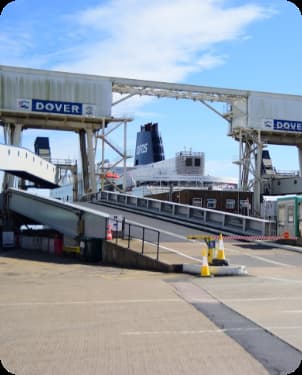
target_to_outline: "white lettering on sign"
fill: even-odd
[[[82,105],[81,103],[77,103],[59,102],[34,99],[32,101],[32,110],[35,111],[43,112],[58,113],[64,114],[81,115],[82,113]]]
[[[146,144],[141,144],[136,147],[136,155],[138,155],[143,154],[148,152],[148,143],[144,143]]]
[[[79,105],[72,105],[71,108],[71,112],[74,113],[80,114],[80,110],[78,106]]]
[[[298,121],[280,120],[274,120],[274,130],[282,131],[297,132],[302,132],[302,122]]]
[[[36,99],[17,99],[17,107],[19,110],[26,111],[53,113],[73,115],[91,116],[95,116],[96,112],[96,106],[92,104],[86,104],[70,102],[52,101],[48,100]]]

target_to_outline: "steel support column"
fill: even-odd
[[[298,150],[299,168],[299,176],[302,176],[302,146],[301,144],[297,146]]]
[[[83,180],[83,185],[84,193],[88,193],[89,189],[89,181],[88,162],[86,148],[86,133],[84,129],[81,129],[79,132],[80,151],[81,153],[82,170]]]
[[[86,128],[87,140],[88,153],[89,177],[89,190],[92,192],[96,192],[96,184],[95,165],[95,153],[93,145],[93,133],[92,129],[88,128],[87,130]]]
[[[127,188],[127,173],[126,175],[127,167],[127,163],[126,165],[127,157],[127,123],[125,120],[124,125],[124,146],[123,167],[124,170],[123,175],[123,191],[126,192]]]

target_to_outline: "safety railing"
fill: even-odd
[[[126,194],[106,191],[102,191],[97,193],[87,195],[81,199],[93,203],[106,204],[112,206],[117,206],[140,213],[147,215],[158,216],[166,218],[170,220],[196,225],[201,229],[205,228],[238,234],[247,235],[272,236],[276,234],[276,221],[259,218],[199,207],[154,199],[138,197]]]
[[[125,220],[115,219],[109,221],[113,224],[110,229],[112,232],[112,239],[115,243],[126,247],[131,250],[137,251],[143,255],[147,255],[154,252],[150,250],[151,247],[155,248],[155,256],[156,260],[159,260],[160,238],[160,231],[143,226],[131,223]],[[148,254],[145,254],[147,250]]]

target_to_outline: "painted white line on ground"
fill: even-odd
[[[286,300],[284,301],[291,300],[302,300],[302,296],[296,297],[283,297],[277,296],[279,297],[264,297],[246,298],[222,298],[221,300],[223,303],[228,302],[254,302],[273,301],[277,301]]]
[[[121,335],[133,336],[152,335],[186,335],[210,333],[215,333],[215,334],[219,333],[223,333],[223,330],[218,329],[215,329],[211,330],[185,330],[177,331],[179,330],[165,331],[166,330],[158,331],[133,331],[121,332]]]
[[[160,232],[182,240],[187,240],[187,238],[185,236],[176,234],[176,233],[171,232],[167,231],[161,229]],[[128,221],[127,219],[127,223],[128,223],[140,226],[143,224],[133,221]],[[151,226],[146,227],[148,228],[157,231],[159,231],[159,229]]]
[[[245,252],[240,251],[242,250],[234,249],[232,248],[231,250],[225,249],[225,251],[236,252],[239,254],[244,255],[248,257],[260,260],[266,263],[277,265],[284,267],[293,267],[293,266],[288,264],[276,261],[259,256],[255,255],[252,255]]]
[[[201,260],[197,258],[187,255],[177,250],[167,247],[160,245],[159,244],[159,248],[166,250],[191,260],[201,263]],[[187,240],[188,239],[184,236],[175,234],[175,233],[163,230],[162,230],[159,232],[169,235],[178,239],[185,240],[191,242],[195,242],[197,241]],[[135,221],[127,221],[130,223],[137,225],[141,225],[141,223],[133,222]],[[145,241],[147,243],[152,246],[156,247],[156,245],[152,243]],[[151,227],[147,227],[153,230],[157,230],[158,232],[158,228]],[[202,244],[202,246],[207,246],[204,244]]]
[[[225,329],[216,329],[194,330],[176,330],[148,331],[131,331],[121,332],[121,335],[133,336],[154,335],[196,335],[208,333],[211,334],[223,333],[232,332],[237,332],[259,331],[263,330],[263,328],[259,326],[255,326],[257,327],[237,327]],[[278,328],[283,329],[288,329],[293,328],[297,329],[297,327],[289,327],[269,327],[274,329]],[[302,326],[297,326],[300,328],[302,328]]]
[[[259,326],[254,327],[237,327],[225,329],[216,329],[194,330],[178,330],[146,331],[129,331],[121,332],[121,335],[131,336],[164,335],[198,335],[207,333],[212,334],[232,332],[241,332],[256,331],[260,331],[264,329]],[[267,328],[270,330],[273,329],[287,330],[290,329],[302,329],[302,326],[272,326]]]
[[[302,310],[284,310],[281,312],[286,313],[299,313],[297,314],[302,313]]]
[[[285,263],[284,263],[276,261],[269,259],[267,259],[263,257],[252,255],[249,254],[248,256],[252,258],[254,258],[270,264],[279,265],[283,267],[291,267],[293,266]]]
[[[187,258],[198,262],[199,263],[203,262],[201,261],[203,260],[193,257],[192,257],[186,254],[179,251],[165,246],[159,245],[159,248],[166,250],[181,256],[185,258]],[[153,243],[152,243],[145,241],[149,245],[155,247],[157,246]]]
[[[184,303],[183,299],[172,298],[170,299],[136,299],[122,300],[124,299],[118,300],[108,300],[86,301],[75,301],[45,302],[30,302],[8,303],[0,303],[0,307],[31,306],[37,306],[68,305],[83,305],[96,304],[94,305],[101,304],[99,305],[106,304],[126,304],[149,303],[172,303],[170,302]]]
[[[297,252],[302,253],[302,248],[297,246],[288,245],[284,244],[280,244],[272,242],[264,242],[264,244],[267,244],[269,246],[282,249],[285,250]],[[261,241],[260,242],[261,244]]]
[[[161,248],[165,250],[167,250],[173,253],[177,254],[181,256],[198,262],[201,263],[201,259],[200,259],[193,257],[192,257],[181,252],[177,250],[173,249],[163,246],[160,245],[160,249]]]
[[[245,253],[243,254],[245,255],[252,258],[260,260],[266,263],[277,265],[285,267],[292,267],[292,266],[288,264],[275,261],[258,256]],[[198,262],[201,263],[201,260],[187,255],[176,250],[166,247],[160,245],[160,248],[173,252],[184,257]],[[199,242],[201,241],[195,240],[189,240],[184,236],[175,234],[175,233],[167,231],[161,230],[160,232],[171,236],[182,240],[187,240],[185,241],[196,243],[194,242]],[[238,254],[242,254],[242,251],[235,249],[230,250],[225,248],[225,252],[230,251],[230,252],[234,251],[240,253]],[[136,225],[141,225],[141,223],[133,222],[134,221],[129,221],[129,223],[132,223]],[[158,230],[158,228],[150,227],[149,228],[154,230]],[[201,243],[201,246],[206,246],[206,244]],[[148,244],[152,245],[151,243]]]
[[[302,328],[301,324],[300,326],[271,326],[265,327],[269,330],[277,329],[284,330],[288,330],[292,329],[296,330],[298,329],[302,329]]]
[[[259,276],[259,279],[270,280],[285,282],[290,283],[302,284],[302,280],[289,279],[285,278],[268,277],[261,276],[260,278]]]

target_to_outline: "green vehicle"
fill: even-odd
[[[301,237],[302,231],[302,196],[290,196],[288,197],[284,197],[277,199],[277,235],[286,238],[286,237],[290,238],[295,237]]]

